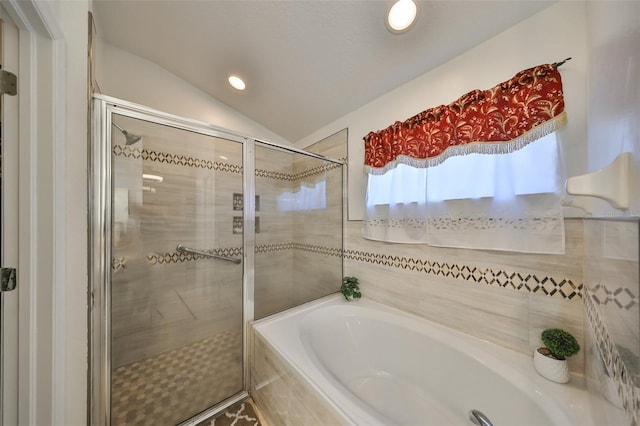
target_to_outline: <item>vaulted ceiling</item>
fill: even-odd
[[[526,0],[418,1],[418,18],[411,31],[393,35],[385,26],[386,13],[393,2],[389,0],[290,0],[286,1],[216,0],[145,0],[141,1],[94,0],[94,15],[99,36],[108,43],[156,63],[291,142],[295,142],[337,119],[451,59],[550,5],[552,1]],[[229,74],[239,74],[248,85],[241,93],[227,84]]]

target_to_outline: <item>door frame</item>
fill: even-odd
[[[2,0],[3,6],[19,29],[19,54],[18,91],[20,98],[18,126],[19,144],[18,208],[20,221],[18,228],[18,288],[18,340],[18,424],[65,424],[67,417],[67,370],[66,359],[67,345],[65,305],[66,301],[66,246],[65,165],[66,151],[65,140],[67,119],[66,110],[66,65],[67,53],[58,13],[52,4],[35,0]]]
[[[0,96],[2,127],[2,232],[2,256],[0,260],[2,267],[15,267],[18,263],[18,232],[17,225],[19,220],[18,207],[18,96],[6,94]],[[17,348],[18,344],[18,295],[16,291],[0,292],[0,323],[1,327],[0,334],[1,344],[0,375],[2,379],[0,393],[0,425],[17,425],[18,362]],[[18,72],[18,29],[2,5],[2,40],[1,69],[14,74]]]

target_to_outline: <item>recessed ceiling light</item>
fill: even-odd
[[[390,30],[395,33],[400,33],[408,30],[414,22],[417,14],[417,8],[416,3],[412,0],[397,0],[389,10],[387,18],[387,25]]]
[[[232,76],[229,76],[228,80],[231,86],[238,90],[244,90],[246,86],[244,82],[240,77],[234,75],[230,75]]]

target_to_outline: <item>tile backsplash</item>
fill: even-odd
[[[541,345],[539,335],[545,328],[560,327],[574,334],[581,345],[583,333],[582,272],[583,233],[581,220],[567,219],[566,224],[567,243],[565,255],[547,255],[447,248],[416,245],[384,243],[363,239],[360,234],[361,222],[346,222],[345,274],[359,277],[363,295],[461,331],[528,355]],[[581,374],[584,370],[584,351],[569,359],[572,372]]]
[[[639,304],[640,286],[639,248],[640,244],[640,220],[636,218],[622,219],[590,219],[584,221],[585,257],[585,289],[584,293],[586,334],[586,375],[588,387],[593,399],[608,402],[607,407],[615,407],[626,414],[630,424],[636,425],[640,424],[640,308]],[[602,422],[610,423],[609,418],[601,418]],[[601,416],[602,412],[593,412],[597,416]]]
[[[569,360],[572,373],[584,374],[592,400],[591,409],[597,423],[640,425],[640,315],[639,218],[622,219],[565,219],[567,245],[565,255],[533,255],[518,253],[439,248],[422,245],[391,244],[363,239],[360,235],[361,222],[351,221],[346,223],[345,274],[359,277],[363,295],[480,338],[529,355],[541,344],[539,335],[545,328],[558,327],[570,332],[579,340],[582,350]]]

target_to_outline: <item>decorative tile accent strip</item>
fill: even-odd
[[[294,249],[328,256],[341,257],[343,254],[343,250],[339,248],[322,246],[316,245],[304,244],[296,243],[292,243]]]
[[[256,169],[256,176],[261,177],[293,182],[298,181],[311,176],[319,175],[331,170],[337,169],[342,167],[342,164],[330,162],[327,161],[320,165],[304,171],[294,174],[287,173],[279,171],[272,171],[261,169]],[[346,159],[339,159],[345,163],[346,163]]]
[[[526,219],[514,219],[499,217],[477,217],[451,216],[426,219],[411,218],[397,219],[381,219],[371,218],[366,220],[366,225],[370,227],[383,227],[425,229],[475,230],[492,229],[528,229],[534,231],[559,229],[558,220],[555,218],[541,218],[537,217]]]
[[[636,426],[640,425],[640,389],[634,385],[633,378],[629,374],[597,308],[598,302],[593,294],[585,287],[583,296],[586,315],[590,326],[593,331],[598,348],[608,374],[614,381],[617,386],[617,392],[627,415],[631,421],[631,426]]]
[[[147,255],[146,258],[149,264],[152,265],[179,263],[187,262],[197,260],[206,259],[206,256],[191,253],[177,252],[171,252],[169,253],[152,253]],[[243,254],[242,248],[225,248],[221,249],[203,250],[208,253],[214,254],[227,257],[239,256]]]
[[[113,155],[127,158],[131,158],[177,165],[199,168],[204,168],[212,170],[242,174],[243,166],[235,164],[205,160],[187,156],[167,153],[152,150],[135,148],[128,146],[114,145],[112,149]],[[326,163],[308,170],[296,174],[260,169],[255,169],[256,176],[285,181],[297,181],[310,176],[321,174],[327,171],[341,167],[342,164],[326,162]]]
[[[255,253],[257,254],[273,252],[292,250],[294,243],[288,242],[290,243],[279,243],[260,245],[255,246]]]
[[[291,250],[299,250],[327,256],[342,257],[346,259],[370,263],[450,278],[460,279],[474,283],[557,297],[569,300],[582,297],[583,283],[576,284],[571,280],[548,276],[540,277],[532,274],[475,267],[471,265],[461,265],[444,262],[436,262],[427,260],[380,254],[354,250],[343,250],[339,248],[292,242],[256,245],[255,254],[260,254]],[[175,263],[180,263],[204,259],[204,256],[187,253],[170,252],[172,253],[153,253],[146,256],[150,265],[157,265]],[[223,249],[204,250],[210,253],[228,257],[239,256],[243,254],[242,248],[221,248]],[[117,265],[126,263],[126,258],[113,258],[111,268],[115,271]],[[618,305],[622,303],[620,298]],[[628,302],[625,306],[631,306]],[[637,297],[634,302],[637,303]]]
[[[111,267],[113,272],[116,272],[122,269],[126,269],[126,258],[122,257],[116,257],[112,258],[112,263]]]
[[[198,168],[202,168],[219,171],[241,174],[243,169],[241,165],[232,164],[200,159],[183,155],[171,154],[153,150],[133,148],[129,146],[114,145],[112,150],[113,155],[128,158],[132,158],[164,163]]]
[[[255,172],[256,177],[260,177],[284,181],[294,181],[293,175],[288,173],[277,171],[272,171],[261,169],[256,169]]]
[[[293,250],[300,250],[325,255],[340,257],[342,254],[342,249],[321,246],[289,242],[287,243],[280,243],[257,245],[254,253],[259,254],[282,251]],[[167,253],[151,253],[146,256],[147,261],[151,266],[167,264],[188,262],[198,260],[205,259],[205,256],[181,252],[169,252]],[[227,257],[241,256],[243,252],[242,248],[220,248],[222,249],[203,250],[206,252]],[[112,260],[112,270],[115,271],[126,267],[126,258],[122,257],[114,257]]]
[[[293,181],[301,180],[308,177],[321,174],[331,170],[337,169],[342,167],[342,164],[334,163],[330,162],[326,162],[321,165],[304,171],[296,174],[291,177]]]
[[[561,297],[569,300],[581,296],[582,283],[577,284],[568,279],[563,279],[546,276],[540,277],[531,274],[481,268],[468,265],[461,265],[411,258],[350,250],[345,250],[344,255],[345,259],[377,264],[397,268],[411,270],[428,274],[460,279],[480,284],[495,286],[534,293],[540,293],[551,296]]]
[[[289,242],[269,244],[256,245],[255,254],[260,254],[291,250],[299,250],[322,255],[338,257],[342,256],[346,259],[370,263],[450,278],[460,279],[474,283],[563,298],[569,300],[582,297],[583,283],[576,284],[571,280],[548,276],[540,277],[532,274],[475,267],[471,265],[461,265],[450,263],[433,261],[353,250],[343,250],[339,248],[308,244]],[[146,256],[150,265],[156,265],[185,262],[203,259],[204,256],[187,253],[170,252],[172,253],[153,253]],[[222,249],[205,250],[210,253],[228,257],[239,256],[243,254],[242,248],[222,248]],[[112,269],[117,270],[115,265],[127,263],[125,258],[113,258],[112,263]],[[623,298],[617,303],[621,306]],[[633,303],[638,303],[636,298]]]
[[[629,288],[624,287],[619,287],[614,290],[610,290],[605,284],[598,284],[590,291],[596,304],[601,305],[606,305],[613,302],[619,309],[629,310],[640,303],[639,297],[632,292]]]

